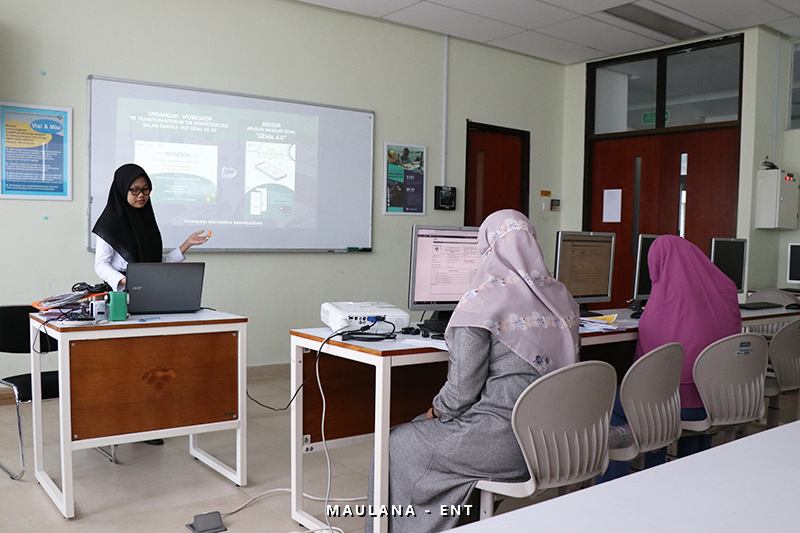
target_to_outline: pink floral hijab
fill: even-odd
[[[528,362],[542,375],[578,361],[579,343],[579,311],[578,306],[564,285],[551,277],[544,261],[541,249],[536,239],[534,227],[526,216],[514,210],[501,210],[487,217],[480,228],[478,244],[482,257],[482,263],[469,289],[462,298],[448,323],[446,337],[453,327],[468,326],[484,328],[492,333],[506,346]]]

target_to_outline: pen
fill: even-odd
[[[157,316],[158,317],[154,317],[142,318],[137,321],[139,322],[146,322],[152,320],[157,320],[161,318]]]

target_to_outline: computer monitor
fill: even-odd
[[[746,239],[726,238],[712,238],[711,243],[711,261],[736,284],[738,294],[744,293],[744,282],[746,259],[746,247],[747,243]]]
[[[435,311],[434,319],[447,320],[474,278],[481,263],[481,259],[477,244],[479,227],[436,226],[413,225],[408,305],[409,310]]]
[[[601,302],[609,302],[611,297],[615,240],[615,233],[559,231],[557,237],[555,272],[556,279],[563,283],[578,304]],[[582,314],[587,314],[582,309]]]
[[[790,243],[788,246],[788,255],[787,278],[787,283],[800,283],[800,243]]]
[[[649,298],[652,287],[649,271],[648,262],[648,254],[650,247],[656,238],[660,237],[660,235],[643,234],[639,234],[638,239],[634,280],[633,297],[636,302],[633,306],[640,305],[645,300]]]

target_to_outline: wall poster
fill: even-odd
[[[425,214],[425,174],[426,146],[391,143],[384,143],[385,163],[385,214]]]
[[[0,102],[0,191],[0,198],[26,199],[72,200],[71,164],[71,149],[72,109],[66,108]]]

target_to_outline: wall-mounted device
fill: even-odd
[[[435,186],[435,199],[434,208],[441,210],[456,210],[456,187],[440,186]]]
[[[357,329],[376,322],[376,318],[383,317],[384,321],[393,323],[397,331],[410,325],[410,314],[386,302],[324,302],[321,307],[321,320],[333,330],[345,328]],[[385,324],[378,323],[375,327],[376,332],[384,332],[391,329]]]

